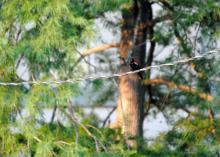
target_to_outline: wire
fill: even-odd
[[[34,84],[38,85],[42,84],[46,85],[57,84],[61,84],[74,83],[82,81],[90,81],[100,79],[106,79],[118,77],[124,76],[136,73],[143,71],[147,71],[147,70],[155,68],[159,68],[167,66],[173,66],[179,64],[187,63],[188,62],[206,57],[212,54],[219,53],[220,51],[220,49],[216,49],[203,53],[202,55],[198,55],[190,58],[187,58],[179,60],[172,62],[162,64],[154,65],[142,68],[138,70],[126,72],[124,73],[117,73],[109,75],[93,76],[89,76],[81,78],[63,80],[59,80],[53,81],[55,80],[43,81],[31,81],[13,82],[0,82],[0,86],[17,86],[30,84]]]

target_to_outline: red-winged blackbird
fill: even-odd
[[[132,58],[130,64],[131,69],[135,71],[136,70],[137,70],[141,69],[138,63]],[[143,79],[142,73],[140,72],[136,73],[139,75],[140,79]]]

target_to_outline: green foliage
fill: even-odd
[[[45,85],[0,86],[0,156],[55,156],[80,157],[84,156],[109,157],[172,156],[215,156],[219,149],[220,123],[218,119],[214,119],[215,135],[210,130],[211,123],[207,113],[207,108],[212,107],[218,115],[219,98],[215,96],[219,94],[219,84],[210,80],[218,78],[219,70],[219,62],[214,62],[214,57],[209,60],[200,60],[189,63],[188,67],[182,65],[163,69],[161,73],[163,77],[176,83],[195,87],[200,92],[211,94],[212,88],[216,86],[213,103],[202,100],[198,95],[176,89],[168,89],[164,86],[159,86],[152,87],[155,100],[161,103],[157,104],[163,113],[165,106],[169,104],[170,110],[187,109],[194,106],[199,112],[191,112],[189,116],[173,122],[173,129],[166,134],[162,134],[151,144],[144,143],[139,151],[128,149],[124,138],[120,130],[104,128],[99,127],[99,120],[96,114],[85,115],[82,110],[72,105],[72,98],[80,94],[79,84]],[[0,5],[0,82],[18,82],[23,80],[18,76],[16,69],[19,64],[19,60],[26,59],[31,80],[50,80],[76,78],[84,71],[74,71],[77,56],[75,52],[76,48],[86,45],[95,36],[94,21],[100,17],[105,18],[104,14],[109,12],[120,11],[125,8],[131,8],[132,0],[49,0],[1,0]],[[169,0],[168,2],[172,9],[163,8],[156,16],[170,14],[171,22],[164,22],[155,25],[153,40],[160,46],[167,46],[174,45],[171,55],[165,61],[169,62],[181,58],[195,55],[194,50],[199,50],[203,52],[207,49],[215,47],[220,33],[220,15],[219,2],[212,0],[205,1],[197,0]],[[92,83],[93,92],[102,91],[96,100],[90,102],[93,106],[103,105],[114,97],[115,91],[111,83],[95,79]],[[195,26],[199,30],[195,41],[191,41],[190,32]],[[49,109],[59,115],[57,119],[50,117],[44,112]],[[181,41],[177,43],[174,42],[177,37]],[[161,1],[153,1],[161,5]],[[78,120],[78,115],[82,115]]]
[[[174,128],[165,135],[161,135],[155,142],[151,147],[156,151],[156,147],[158,152],[162,152],[164,151],[168,153],[168,156],[209,156],[211,157],[216,155],[219,147],[219,142],[216,141],[216,138],[218,138],[219,134],[216,134],[213,138],[213,135],[210,130],[210,126],[208,124],[208,118],[201,115],[196,115],[196,112],[195,115],[186,119],[181,119],[174,127]]]
[[[71,10],[73,10],[76,14],[77,15],[83,15],[87,18],[89,19],[96,18],[101,15],[101,16],[105,13],[109,11],[117,11],[120,7],[129,2],[131,1],[129,0],[114,0],[110,1],[102,0],[70,0],[72,1],[70,2],[75,4],[71,6]]]
[[[0,64],[1,81],[6,82],[12,82],[23,81],[18,76],[16,71],[17,66],[20,66],[20,61],[25,59],[28,66],[28,71],[33,81],[38,80],[48,80],[65,79],[78,77],[81,72],[77,72],[73,71],[76,57],[75,49],[92,39],[94,34],[93,25],[94,21],[97,16],[101,16],[106,12],[118,9],[118,6],[124,4],[126,0],[108,1],[92,1],[70,0],[59,1],[55,0],[49,1],[45,0],[33,1],[26,0],[22,1],[13,0],[11,1],[3,0],[0,3],[0,52],[1,59]],[[73,97],[79,94],[79,86],[76,82],[76,84],[54,85],[1,86],[0,89],[0,131],[0,142],[1,146],[0,151],[0,156],[85,156],[109,156],[108,152],[101,154],[95,152],[95,150],[103,151],[104,147],[112,148],[112,140],[116,143],[120,143],[116,137],[120,135],[112,131],[107,131],[105,135],[100,133],[99,129],[95,129],[98,120],[95,115],[81,120],[82,125],[72,121],[72,119],[66,111]],[[51,110],[56,108],[60,114],[61,118],[65,123],[59,121],[55,122],[52,118],[50,124],[46,119],[51,118],[45,115],[45,110]],[[98,90],[102,87],[102,82],[98,82],[94,84],[94,89]],[[116,152],[111,156],[118,156]]]

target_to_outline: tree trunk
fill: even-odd
[[[131,74],[133,75],[123,76],[119,78],[119,95],[117,105],[117,113],[116,122],[117,126],[122,127],[123,134],[125,135],[127,143],[130,147],[138,147],[138,139],[142,138],[143,134],[144,107],[144,98],[145,92],[144,87],[140,79],[137,74]],[[121,57],[126,58],[129,56],[129,50],[131,53],[131,57],[133,58],[143,67],[145,63],[146,48],[146,44],[142,44],[146,41],[147,33],[147,29],[146,24],[148,17],[146,11],[150,4],[147,0],[135,0],[132,8],[128,8],[123,10],[122,14],[123,22],[121,30],[121,38],[119,52]],[[125,65],[123,61],[121,61],[120,68],[120,72],[125,72],[130,71],[129,65]]]

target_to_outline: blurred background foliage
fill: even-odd
[[[74,105],[73,98],[85,94],[79,83],[58,85],[37,85],[9,86],[0,86],[0,156],[48,156],[65,156],[69,157],[84,156],[111,157],[132,156],[205,156],[220,156],[219,101],[219,82],[214,80],[219,79],[219,57],[215,55],[203,60],[193,61],[190,66],[193,70],[187,66],[179,65],[162,69],[156,75],[161,76],[178,84],[184,84],[190,86],[194,86],[200,91],[211,94],[214,100],[210,102],[201,99],[196,95],[186,92],[161,86],[153,86],[154,99],[161,103],[154,104],[158,111],[163,113],[173,127],[166,133],[162,134],[152,141],[148,138],[143,142],[143,146],[138,150],[129,149],[126,145],[120,130],[101,127],[99,117],[95,114],[86,114],[80,106]],[[114,23],[108,20],[107,13],[119,12],[124,8],[132,6],[131,0],[40,0],[0,0],[0,82],[19,82],[24,79],[32,81],[45,80],[61,80],[80,77],[85,75],[84,67],[80,65],[75,70],[75,63],[78,57],[77,48],[87,48],[91,42],[97,40],[95,26],[95,20],[100,19],[108,29],[118,28],[122,22]],[[173,18],[173,22],[163,22],[155,26],[154,40],[158,45],[158,49],[173,45],[170,55],[164,60],[153,60],[157,64],[175,60],[186,57],[192,57],[196,51],[201,53],[219,46],[220,22],[220,3],[216,0],[203,1],[199,0],[156,0],[151,2],[168,8],[157,12],[157,16],[167,13]],[[98,94],[88,105],[96,106],[104,106],[109,100],[114,101],[117,94],[115,80],[98,80],[90,82],[91,93]],[[106,62],[109,66],[100,70],[117,72],[117,66],[109,56],[97,55],[98,63]],[[18,68],[23,59],[28,66],[28,76],[25,78],[18,76]],[[216,116],[214,120],[215,134],[210,129],[210,124],[207,109],[211,106]],[[188,113],[187,117],[176,119],[172,117],[179,108]],[[199,32],[193,42],[189,35],[195,28]],[[52,117],[48,123],[46,116],[48,109],[52,110]],[[174,43],[175,37],[181,36],[179,44]],[[55,121],[54,112],[60,116]]]

